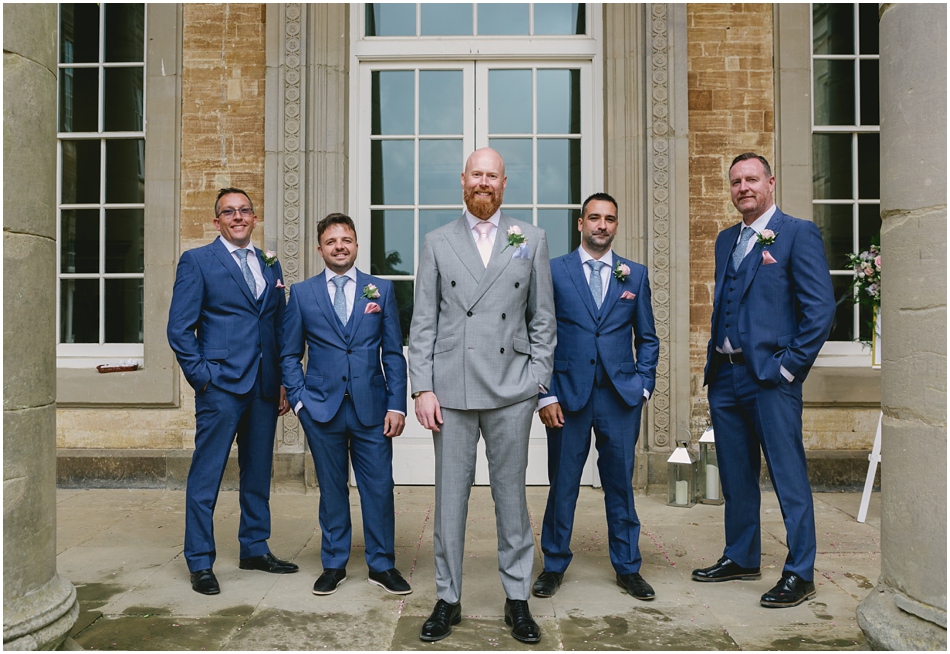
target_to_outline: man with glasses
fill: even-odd
[[[187,481],[184,553],[195,592],[211,595],[221,592],[212,568],[216,557],[212,515],[232,444],[237,435],[240,476],[240,568],[281,574],[298,571],[297,565],[276,558],[269,550],[270,522],[269,496],[276,420],[290,409],[280,377],[279,358],[285,302],[280,263],[251,245],[251,234],[258,221],[247,193],[237,188],[220,189],[215,204],[214,225],[221,235],[213,243],[181,253],[169,315],[167,337],[185,377],[195,392],[196,423],[195,448]]]

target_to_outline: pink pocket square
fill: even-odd
[[[382,310],[376,302],[371,302],[366,305],[364,310],[364,314],[374,313],[378,313]]]
[[[281,279],[277,279],[275,286],[275,288],[280,289],[284,289],[287,287],[283,284]]]
[[[636,298],[636,294],[633,293],[629,291],[624,291],[620,297],[620,299],[627,300],[632,300]]]
[[[763,265],[772,264],[777,263],[777,261],[767,250],[762,252],[762,261]]]

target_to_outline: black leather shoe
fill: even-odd
[[[692,571],[692,580],[702,582],[719,582],[731,580],[750,580],[759,579],[761,575],[759,567],[751,568],[743,568],[728,558],[724,556],[716,563],[712,566],[705,568],[696,569]]]
[[[346,573],[345,569],[325,569],[324,571],[316,581],[313,588],[313,594],[318,595],[328,595],[334,593],[338,588],[346,579]]]
[[[368,582],[382,588],[391,594],[402,595],[410,594],[412,590],[410,586],[395,567],[391,569],[383,572],[369,572]]]
[[[263,555],[240,560],[239,567],[244,570],[258,570],[278,574],[284,574],[297,572],[299,568],[296,564],[279,559],[269,552]]]
[[[532,588],[532,593],[537,597],[544,598],[548,598],[553,596],[561,585],[563,578],[563,573],[543,571],[539,576]]]
[[[211,568],[197,571],[191,574],[191,579],[192,589],[196,592],[207,595],[215,595],[220,593],[220,588],[217,580]]]
[[[626,592],[634,598],[647,601],[655,598],[655,591],[642,577],[639,573],[631,573],[627,574],[617,574],[616,581],[618,586],[622,587]]]
[[[516,600],[506,599],[505,610],[505,621],[506,625],[510,626],[512,635],[517,640],[527,643],[535,643],[540,641],[541,637],[540,628],[531,615],[528,605],[527,600]]]
[[[452,633],[452,625],[460,624],[461,619],[461,603],[451,604],[443,600],[438,600],[431,614],[422,627],[420,634],[420,640],[428,642],[433,642],[443,639]]]
[[[783,608],[797,606],[816,595],[816,588],[813,581],[805,581],[794,573],[785,572],[775,586],[761,597],[761,605],[770,608]]]

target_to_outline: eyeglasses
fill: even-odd
[[[239,209],[235,209],[227,208],[222,210],[216,215],[223,216],[227,218],[233,218],[236,214],[240,213],[244,217],[248,217],[253,215],[253,209],[249,207],[243,207]]]

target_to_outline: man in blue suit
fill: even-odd
[[[240,476],[240,568],[279,573],[296,572],[297,565],[276,558],[269,552],[270,520],[269,498],[276,419],[289,409],[280,379],[279,357],[285,304],[280,263],[249,244],[257,219],[249,196],[239,188],[221,188],[216,200],[214,224],[221,236],[208,245],[184,252],[179,260],[166,335],[188,383],[195,391],[196,419],[195,449],[187,481],[184,554],[191,574],[192,589],[203,594],[216,594],[221,591],[212,569],[215,558],[213,511],[231,447],[237,435]]]
[[[634,505],[632,485],[635,449],[639,434],[643,407],[654,388],[659,349],[646,267],[617,256],[610,248],[618,230],[618,203],[607,193],[597,193],[586,199],[577,225],[582,237],[579,249],[551,261],[557,328],[554,371],[550,392],[539,395],[539,414],[547,429],[550,489],[541,534],[544,568],[531,590],[536,597],[550,597],[555,593],[572,558],[570,546],[581,474],[589,452],[593,428],[606,507],[610,560],[616,572],[616,583],[637,599],[653,600],[655,590],[640,576],[641,558],[638,544],[640,524]]]
[[[742,222],[719,233],[715,247],[715,293],[705,375],[725,503],[725,548],[722,558],[712,566],[692,571],[694,581],[709,582],[759,578],[761,553],[760,490],[761,446],[784,518],[789,551],[779,583],[761,597],[761,605],[775,608],[795,606],[816,595],[813,577],[816,546],[814,511],[802,438],[802,385],[830,331],[836,305],[821,235],[814,223],[783,214],[773,203],[775,180],[766,159],[754,153],[743,153],[733,160],[729,173],[732,202],[742,215]]]
[[[312,588],[315,595],[331,595],[345,580],[351,542],[351,525],[347,478],[351,456],[361,501],[368,581],[393,594],[410,594],[412,589],[395,567],[394,538],[395,522],[392,467],[392,439],[401,435],[405,424],[407,376],[398,311],[392,282],[367,275],[353,267],[358,249],[355,225],[348,216],[333,212],[317,224],[318,249],[326,264],[325,272],[292,286],[284,323],[284,344],[280,358],[289,399],[307,435],[320,488],[319,521],[322,533],[322,562],[325,569]],[[309,357],[305,376],[301,368],[305,350]]]

